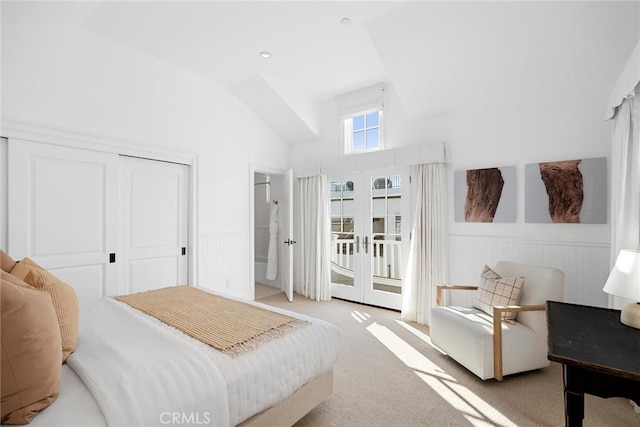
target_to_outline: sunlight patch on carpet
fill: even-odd
[[[447,354],[438,347],[433,344],[429,336],[425,333],[415,328],[403,321],[396,320],[396,323],[404,328],[422,340],[434,349],[442,354]]]
[[[362,313],[356,310],[355,310],[351,312],[351,316],[357,321],[361,324],[364,320],[365,321],[371,317],[370,315],[366,313]]]
[[[366,329],[401,361],[410,368],[445,401],[458,411],[474,426],[496,425],[514,427],[516,424],[463,385],[459,384],[455,379],[388,328],[372,322]]]

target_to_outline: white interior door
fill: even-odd
[[[121,189],[123,213],[121,227],[121,236],[122,248],[119,262],[121,271],[121,293],[139,292],[157,288],[187,284],[188,280],[188,166],[172,163],[122,156]]]
[[[9,143],[8,182],[8,216],[9,222],[8,251],[11,256],[18,259],[28,256],[74,288],[81,299],[117,294],[118,266],[109,262],[109,254],[117,251],[118,223],[118,180],[119,160],[117,155],[85,150],[11,139]]]
[[[402,281],[409,244],[409,174],[407,168],[382,171],[372,171],[335,177],[330,182],[332,227],[331,240],[331,261],[332,295],[336,297],[368,304],[396,309],[400,309],[402,301]]]
[[[282,286],[288,300],[293,302],[293,244],[295,243],[293,240],[293,170],[289,169],[284,176],[284,194],[282,207],[283,209],[284,226],[283,228],[284,232],[283,269]]]

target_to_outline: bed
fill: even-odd
[[[62,366],[58,399],[32,419],[31,426],[148,426],[152,425],[277,426],[292,425],[331,394],[333,383],[333,366],[338,359],[341,332],[333,325],[322,320],[253,302],[243,303],[296,318],[305,324],[239,355],[230,356],[122,302],[106,297],[80,303],[77,347]]]

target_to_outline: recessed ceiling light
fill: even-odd
[[[271,56],[270,52],[264,51],[262,52],[260,52],[260,57],[264,59],[269,59]]]
[[[348,25],[351,21],[350,18],[346,17],[345,17],[340,20],[340,23],[344,25]]]

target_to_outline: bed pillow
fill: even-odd
[[[12,270],[16,263],[7,253],[1,250],[0,251],[0,268],[4,271],[8,273]]]
[[[503,305],[518,305],[520,301],[522,288],[524,284],[524,277],[516,277],[504,278],[487,266],[485,265],[478,288],[475,301],[473,306],[493,316],[493,307]],[[514,321],[517,315],[517,312],[502,312],[502,321]]]
[[[37,413],[51,404],[58,397],[61,373],[61,338],[56,315],[50,295],[25,284],[20,284],[18,279],[3,271],[0,283],[1,317],[1,398],[0,421],[4,424],[25,424],[30,422]]]
[[[33,287],[29,285],[22,280],[10,274],[3,270],[0,271],[1,275],[1,279],[17,286],[26,287],[32,289],[33,289]]]
[[[66,361],[67,357],[76,349],[78,337],[79,309],[77,297],[74,289],[28,258],[25,258],[12,269],[11,274],[23,280],[34,288],[48,292],[51,296],[56,313],[60,329],[62,340],[62,362]]]

